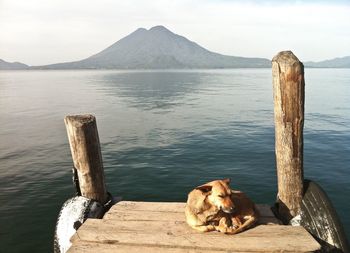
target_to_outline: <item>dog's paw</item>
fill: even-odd
[[[219,226],[215,229],[218,231],[222,233],[229,234],[235,234],[238,228],[239,227],[221,227]]]
[[[236,228],[235,224],[232,224],[229,219],[225,218],[227,217],[222,217],[219,222],[218,226],[215,226],[215,230],[216,230],[222,233],[230,233],[236,229]]]
[[[235,224],[231,224],[233,225],[229,226],[229,229],[234,229],[235,230],[239,228],[239,225]]]
[[[216,227],[213,225],[207,225],[206,228],[207,228],[207,232],[214,231],[216,230]]]
[[[241,221],[240,220],[240,219],[233,217],[231,220],[232,224],[231,222],[231,227],[235,228],[236,229],[242,225]]]
[[[228,231],[228,227],[221,226],[217,226],[216,225],[215,230],[222,233],[227,233]]]
[[[219,221],[219,225],[217,226],[226,227],[230,226],[230,223],[232,223],[228,221],[230,220],[225,217],[222,217]]]

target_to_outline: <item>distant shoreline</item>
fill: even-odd
[[[17,69],[0,69],[1,72],[12,71],[116,71],[145,72],[171,72],[192,71],[214,70],[226,70],[247,69],[271,69],[271,67],[240,67],[236,68],[180,68],[158,69],[149,69],[143,68],[137,69],[119,68],[121,69],[113,68],[94,68],[60,69],[53,69],[39,68]],[[349,69],[350,67],[320,67],[304,66],[305,69]]]

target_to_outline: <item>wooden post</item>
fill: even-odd
[[[293,217],[297,215],[300,210],[300,206],[303,194],[303,135],[304,113],[304,90],[305,86],[304,79],[304,69],[303,65],[291,51],[284,51],[279,53],[273,58],[272,63],[274,103],[275,133],[275,145],[278,187],[278,193],[277,198],[279,213],[286,223]]]
[[[66,127],[71,150],[74,166],[77,169],[80,188],[82,196],[99,201],[103,205],[107,199],[107,191],[106,191],[102,158],[98,133],[96,123],[96,118],[92,115],[75,115],[73,116],[66,116],[64,120]]]

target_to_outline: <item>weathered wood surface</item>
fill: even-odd
[[[66,116],[64,120],[66,127],[71,150],[74,166],[78,170],[78,175],[81,195],[90,199],[96,200],[103,204],[107,199],[107,191],[106,191],[104,175],[102,158],[99,139],[95,117],[91,115],[76,115],[72,116]]]
[[[304,91],[305,87],[304,76],[304,69],[303,65],[291,51],[284,51],[279,53],[273,58],[272,63],[274,103],[275,133],[275,145],[278,187],[278,194],[279,214],[283,217],[285,221],[289,221],[293,217],[300,211],[300,206],[303,194],[303,135],[304,113]]]
[[[123,201],[112,207],[105,215],[103,219],[106,220],[131,221],[135,221],[140,220],[140,212],[142,212],[142,216],[144,220],[155,221],[184,221],[185,216],[184,215],[185,203],[168,202],[165,206],[163,202],[152,202],[152,205],[148,204],[151,202],[135,202]],[[274,216],[268,205],[257,205],[261,216],[259,220],[259,224],[281,224],[279,220]],[[153,205],[157,206],[157,209],[154,209]]]
[[[259,225],[245,232],[235,235],[227,235],[216,232],[202,233],[192,229],[186,224],[185,220],[184,209],[185,203],[134,202],[129,202],[123,201],[113,206],[102,220],[94,219],[88,219],[71,239],[73,244],[68,253],[83,252],[125,252],[129,253],[138,252],[142,252],[149,253],[153,252],[178,253],[189,252],[193,253],[206,252],[212,252],[214,253],[225,252],[311,252],[319,249],[318,243],[301,227],[297,227],[277,225]],[[257,205],[263,219],[266,218],[277,222],[272,213],[266,205]]]

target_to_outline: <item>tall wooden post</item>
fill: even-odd
[[[103,165],[99,139],[96,123],[96,118],[92,115],[75,115],[73,116],[66,116],[64,120],[65,122],[71,150],[74,166],[77,170],[81,194],[85,197],[96,200],[103,204],[107,201],[107,193],[105,183]]]
[[[273,58],[272,63],[274,103],[275,133],[275,145],[278,187],[278,209],[280,215],[285,221],[289,221],[292,217],[296,216],[299,210],[303,194],[303,135],[304,113],[304,90],[305,86],[304,77],[304,69],[303,65],[291,51],[284,51],[279,53]]]

